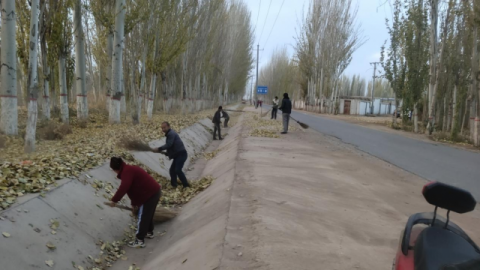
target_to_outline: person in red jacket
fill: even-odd
[[[153,218],[161,195],[161,186],[146,171],[139,167],[126,164],[120,157],[112,157],[110,163],[111,169],[117,173],[117,178],[121,179],[121,184],[114,196],[112,198],[109,206],[113,207],[127,194],[134,209],[138,208],[138,219],[136,237],[135,241],[128,243],[128,247],[141,248],[145,248],[145,237],[152,239],[155,236],[153,232],[154,228]]]

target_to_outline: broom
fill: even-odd
[[[268,114],[271,110],[270,108],[269,110],[261,115],[261,117],[264,117],[268,115]]]
[[[119,144],[119,146],[131,151],[154,152],[153,150],[148,144],[141,141],[140,140],[129,137],[125,137],[123,138],[122,138],[118,144]],[[167,152],[156,152],[164,155],[167,156]]]
[[[302,122],[301,122],[290,116],[290,118],[291,118],[295,121],[304,129],[308,129],[309,127],[310,126],[306,124]]]
[[[174,218],[178,215],[178,211],[173,211],[169,209],[162,207],[157,207],[153,218],[154,222],[159,223],[165,222]],[[132,211],[132,213],[134,209],[130,207],[118,204],[114,207],[124,210]],[[104,202],[105,205],[109,205],[110,202]]]
[[[225,111],[236,112],[245,112],[240,110],[235,110],[225,109]]]
[[[128,150],[135,151],[152,151],[152,149],[148,144],[143,142],[140,140],[130,137],[123,137],[119,142],[119,146]]]

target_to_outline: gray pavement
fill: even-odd
[[[329,119],[320,116],[309,115],[298,112],[292,112],[294,118],[307,124],[313,129],[324,134],[335,137],[346,143],[353,145],[360,150],[372,155],[428,180],[433,180],[448,183],[469,190],[479,202],[480,200],[480,153],[460,149],[440,144],[413,139],[403,136],[372,129],[341,121]],[[263,110],[268,110],[269,106],[264,106]]]

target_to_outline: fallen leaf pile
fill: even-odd
[[[188,202],[199,193],[204,190],[210,186],[214,179],[212,176],[207,176],[195,181],[190,182],[191,187],[186,189],[179,188],[175,189],[169,188],[165,193],[162,188],[162,195],[160,201],[161,205],[168,206],[175,206],[182,205]]]
[[[36,151],[31,154],[23,154],[23,140],[20,136],[16,137],[7,137],[6,146],[0,152],[0,209],[5,209],[15,202],[17,197],[22,196],[26,193],[35,193],[47,191],[49,186],[53,184],[58,180],[65,178],[76,178],[83,172],[101,165],[109,158],[113,156],[124,156],[128,154],[126,150],[118,146],[120,140],[125,137],[133,137],[148,142],[163,137],[160,126],[163,121],[168,121],[174,130],[179,131],[212,114],[212,110],[189,115],[154,115],[152,121],[148,121],[145,116],[140,125],[132,125],[130,120],[118,125],[108,124],[108,114],[99,112],[90,114],[88,123],[86,128],[82,128],[76,118],[71,118],[72,133],[65,136],[62,141],[42,140],[37,141]]]
[[[268,119],[260,118],[257,113],[250,113],[246,115],[245,123],[250,129],[249,135],[255,137],[279,138],[279,134],[283,129],[283,125],[281,121],[272,120]],[[299,130],[291,125],[290,124],[289,129],[291,131]]]
[[[89,255],[87,259],[99,269],[104,269],[112,266],[113,263],[119,259],[124,258],[126,252],[121,248],[125,243],[127,238],[131,239],[132,232],[134,236],[134,232],[129,227],[128,232],[128,236],[124,239],[126,240],[109,242],[100,240],[97,244],[100,248],[100,252],[98,258],[94,258]]]
[[[279,138],[278,131],[264,129],[260,129],[256,128],[258,129],[254,129],[250,132],[250,136],[255,137],[264,137],[275,138]]]

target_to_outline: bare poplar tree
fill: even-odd
[[[86,76],[85,53],[85,37],[83,29],[82,18],[82,5],[81,0],[76,0],[75,5],[74,16],[75,50],[76,51],[75,56],[76,56],[75,61],[76,66],[75,71],[76,92],[77,110],[77,117],[80,119],[86,119],[88,116],[88,104],[86,88]]]
[[[4,0],[0,2],[1,10],[1,18],[2,22],[1,33],[2,46],[1,51],[1,92],[0,100],[1,104],[0,127],[1,131],[8,135],[18,135],[17,82],[17,60],[16,37],[16,23],[17,19],[15,7],[15,0]]]
[[[111,123],[120,123],[120,118],[121,100],[123,92],[122,85],[123,61],[124,34],[125,16],[125,0],[116,0],[115,13],[116,14],[115,21],[114,46],[112,61],[112,65],[113,69],[112,74],[112,87],[113,91],[112,93],[110,110],[109,117]]]
[[[38,69],[37,65],[38,59],[38,32],[39,0],[32,0],[31,11],[30,33],[29,44],[29,55],[28,78],[29,93],[28,112],[25,140],[25,152],[28,153],[35,151],[35,146],[36,128],[38,116],[37,100],[38,98]]]

